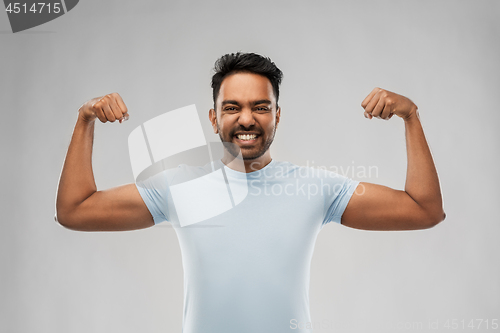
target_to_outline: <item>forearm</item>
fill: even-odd
[[[422,209],[429,218],[437,223],[443,220],[445,216],[443,209],[441,192],[437,173],[428,144],[427,144],[417,110],[405,120],[405,130],[407,154],[407,173],[405,187],[405,191]]]
[[[62,220],[67,219],[70,213],[87,198],[97,191],[92,168],[92,151],[94,128],[94,121],[90,121],[83,120],[79,114],[74,130],[63,167],[59,183],[56,202],[56,210],[59,223]]]

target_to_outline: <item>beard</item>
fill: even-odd
[[[257,159],[258,158],[265,154],[270,147],[274,139],[276,130],[276,126],[274,126],[273,131],[271,136],[267,137],[261,145],[251,149],[253,152],[245,152],[246,148],[242,149],[236,144],[232,142],[234,137],[234,133],[238,131],[256,131],[252,128],[248,129],[240,128],[233,130],[228,136],[224,137],[217,123],[217,129],[225,150],[229,152],[234,158],[238,158],[240,151],[242,156],[245,161]],[[260,133],[259,136],[262,137],[262,131],[257,131]]]

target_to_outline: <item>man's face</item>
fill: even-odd
[[[236,73],[225,78],[222,82],[216,104],[216,111],[212,108],[209,115],[215,133],[218,133],[223,142],[231,142],[239,147],[244,160],[255,160],[270,154],[268,150],[273,141],[280,114],[280,108],[276,109],[276,101],[271,82],[264,76],[251,73]],[[229,152],[236,157],[239,153],[230,145],[225,145]]]

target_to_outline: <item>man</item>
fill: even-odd
[[[365,117],[387,119],[395,115],[403,119],[405,124],[408,161],[407,177],[404,191],[364,182],[358,182],[330,172],[301,167],[272,159],[270,149],[281,115],[278,99],[282,73],[269,59],[252,53],[237,53],[223,56],[217,61],[212,82],[214,107],[208,113],[214,131],[226,145],[223,158],[212,165],[222,168],[235,193],[242,189],[249,190],[243,201],[228,211],[201,222],[192,227],[182,227],[172,197],[170,182],[176,176],[211,169],[207,166],[200,168],[182,166],[175,170],[166,170],[138,184],[132,184],[97,192],[92,172],[91,157],[94,124],[96,117],[102,122],[122,121],[128,117],[128,111],[121,97],[115,93],[91,100],[82,105],[61,175],[57,198],[57,216],[59,223],[70,229],[86,231],[111,231],[140,229],[167,221],[173,225],[178,236],[183,258],[185,285],[183,332],[287,332],[298,328],[299,323],[311,322],[309,311],[309,269],[316,237],[324,225],[332,221],[354,228],[369,230],[410,230],[431,228],[445,218],[437,173],[419,119],[416,105],[406,97],[376,87],[362,102]],[[214,221],[220,228],[204,228],[199,226],[213,226]]]

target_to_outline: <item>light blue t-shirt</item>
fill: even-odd
[[[359,182],[326,170],[298,166],[291,163],[273,160],[261,170],[248,173],[239,172],[229,168],[219,160],[203,167],[180,166],[157,174],[136,185],[156,224],[167,221],[174,227],[180,243],[184,273],[184,296],[183,333],[228,333],[297,332],[295,323],[310,323],[309,298],[310,265],[317,235],[325,224],[333,221],[339,223],[351,196]],[[184,180],[210,174],[214,170],[224,171],[223,186],[227,185],[229,196],[216,196],[216,203],[231,198],[229,209],[197,222],[180,222],[180,202],[190,203],[192,212],[202,206],[202,212],[211,211],[214,195],[199,199],[198,190],[180,191],[174,188]],[[210,181],[197,186],[204,187],[218,185]],[[313,332],[302,328],[300,332]]]

